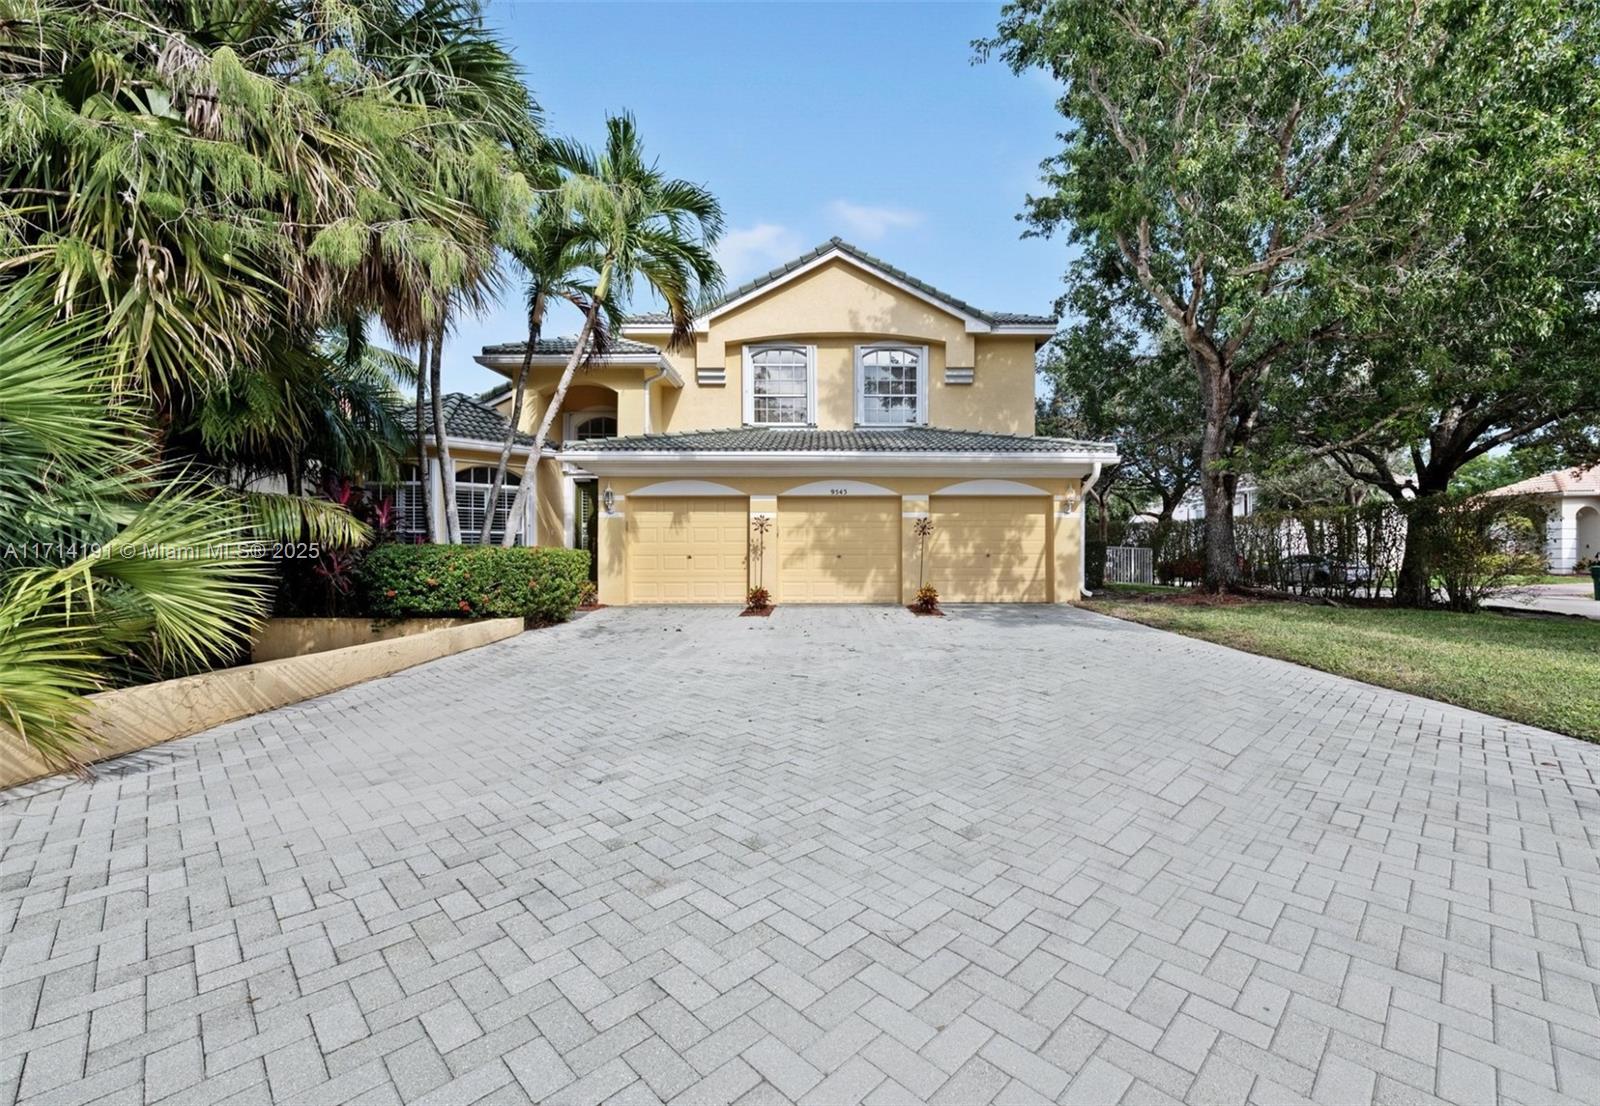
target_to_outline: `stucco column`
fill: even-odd
[[[927,495],[902,495],[901,582],[901,602],[908,605],[914,601],[921,583],[922,555],[922,540],[915,532],[916,523],[930,516],[930,501]],[[928,544],[933,544],[930,536]]]
[[[608,484],[601,479],[600,513],[597,523],[597,551],[598,602],[608,605],[624,605],[629,602],[626,571],[626,497],[621,494],[614,494],[611,503],[607,506],[605,494]]]
[[[1082,546],[1083,514],[1081,510],[1079,486],[1075,484],[1073,490],[1065,495],[1052,496],[1054,578],[1051,598],[1054,603],[1067,603],[1081,599],[1082,565],[1081,552]]]
[[[781,601],[778,580],[778,559],[779,525],[777,496],[753,495],[749,499],[749,520],[747,565],[748,573],[747,587],[753,588],[759,585],[767,589],[774,603]],[[769,521],[764,535],[758,535],[756,531],[758,520],[763,518]],[[758,540],[762,546],[762,554],[758,561],[755,555],[755,548]]]

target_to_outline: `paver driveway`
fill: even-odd
[[[977,608],[923,621],[895,609],[784,609],[762,621],[721,610],[612,610],[230,726],[108,766],[97,781],[5,796],[2,1100],[176,1102],[776,1101],[1367,1102],[1595,1101],[1600,1092],[1599,747],[1074,610]]]

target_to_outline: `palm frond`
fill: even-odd
[[[243,496],[251,536],[263,543],[308,542],[335,549],[357,548],[371,542],[371,528],[353,516],[340,504],[319,497],[255,491]]]

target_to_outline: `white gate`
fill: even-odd
[[[1104,580],[1108,583],[1130,583],[1153,584],[1153,550],[1147,547],[1135,547],[1120,546],[1106,548]]]

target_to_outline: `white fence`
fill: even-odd
[[[1104,581],[1108,583],[1131,583],[1154,584],[1153,563],[1153,550],[1147,547],[1114,546],[1106,548]]]

